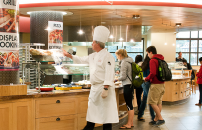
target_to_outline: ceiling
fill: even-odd
[[[182,23],[182,26],[178,27],[180,31],[193,30],[197,30],[202,29],[202,21],[201,23],[202,17],[202,9],[198,9],[178,7],[174,7],[144,6],[92,6],[68,7],[68,8],[64,6],[63,7],[59,6],[61,7],[47,7],[39,8],[41,7],[35,8],[20,8],[21,16],[29,16],[27,15],[23,15],[28,11],[45,10],[64,11],[68,11],[74,13],[71,15],[65,15],[63,19],[63,21],[64,25],[69,26],[79,26],[81,20],[81,26],[92,25],[100,25],[103,21],[102,25],[133,25],[152,26],[152,32],[173,32],[178,31],[178,29],[175,25],[175,23]],[[135,15],[140,15],[140,19],[133,19],[132,16]]]

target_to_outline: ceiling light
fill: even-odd
[[[52,30],[54,29],[52,29],[49,27],[48,26],[45,30],[49,31]]]
[[[84,33],[83,30],[79,30],[77,33],[81,35]]]
[[[130,42],[134,42],[133,38],[132,40],[131,38]]]
[[[109,38],[113,39],[114,38],[113,35],[109,35],[111,36]]]
[[[181,26],[181,23],[176,23],[177,28],[178,27]]]
[[[163,44],[166,45],[167,45],[167,43]]]
[[[140,17],[140,15],[133,15],[133,17],[131,18],[135,19],[139,19]]]
[[[106,22],[101,22],[101,24],[106,24]]]
[[[125,39],[121,38],[120,37],[119,41],[123,41]]]
[[[175,46],[175,43],[171,44],[174,46]]]

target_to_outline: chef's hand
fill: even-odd
[[[72,59],[72,55],[67,52],[62,48],[63,54],[63,55]]]
[[[108,86],[103,87],[106,88],[106,89],[103,89],[102,94],[101,94],[102,98],[106,98],[108,96]],[[107,89],[107,90],[106,90]]]

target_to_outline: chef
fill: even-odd
[[[72,59],[74,63],[81,64],[89,64],[90,74],[90,81],[92,85],[91,88],[89,97],[87,114],[86,121],[87,119],[87,124],[84,129],[85,130],[93,130],[95,125],[95,123],[102,124],[103,124],[103,130],[112,130],[112,123],[117,123],[119,122],[117,106],[115,92],[114,80],[115,62],[114,58],[105,48],[105,44],[110,34],[109,29],[103,26],[97,26],[94,30],[92,48],[95,52],[85,57],[80,57],[71,55],[64,50],[63,51],[64,55]]]

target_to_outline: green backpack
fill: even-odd
[[[140,85],[142,84],[144,80],[143,79],[143,74],[142,69],[139,65],[134,62],[131,63],[129,62],[131,64],[132,70],[132,80],[128,77],[132,83],[133,87],[137,88],[142,86]]]

